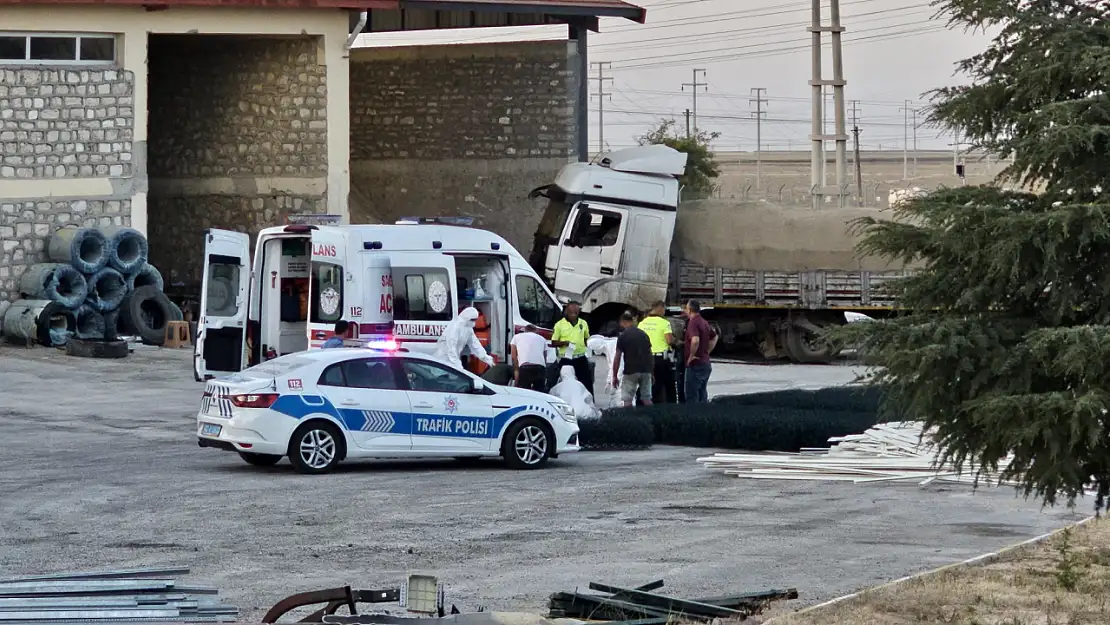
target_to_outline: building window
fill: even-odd
[[[116,39],[114,35],[94,34],[79,34],[5,33],[0,31],[0,64],[112,64],[116,62]]]

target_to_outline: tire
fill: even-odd
[[[238,454],[244,461],[253,466],[264,467],[269,467],[278,463],[282,459],[282,455],[263,454],[239,451]]]
[[[499,386],[506,386],[513,378],[513,370],[511,365],[505,364],[497,364],[487,370],[481,377],[486,381]]]
[[[129,348],[126,341],[88,341],[70,337],[66,343],[66,352],[69,356],[90,358],[113,359],[126,358],[129,354]]]
[[[597,332],[597,334],[604,337],[611,338],[618,336],[620,332],[619,320],[613,319],[605,322],[601,324]]]
[[[502,443],[502,457],[509,468],[519,470],[531,470],[543,467],[547,462],[551,454],[554,441],[552,435],[539,420],[526,418],[513,423],[507,430]],[[518,448],[522,443],[523,449]]]
[[[331,471],[338,463],[342,455],[342,434],[334,425],[328,422],[319,420],[306,423],[296,430],[290,440],[288,451],[289,460],[297,472],[305,474],[323,474]],[[322,452],[323,456],[313,456],[310,447],[315,447],[318,454]],[[321,439],[330,438],[330,444]]]
[[[812,344],[807,338],[810,333],[803,327],[796,325],[790,325],[785,332],[784,347],[794,362],[806,364],[823,364],[831,362],[839,355],[839,351],[823,340],[818,344]]]
[[[162,345],[165,340],[166,321],[174,320],[175,314],[174,306],[166,296],[154,286],[138,287],[126,297],[120,308],[119,326],[122,332],[132,330],[140,337],[143,342],[152,345]]]

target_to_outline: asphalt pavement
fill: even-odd
[[[203,387],[192,380],[186,351],[149,349],[119,361],[75,360],[56,350],[0,347],[0,415],[4,444],[0,470],[0,577],[56,571],[176,564],[191,566],[195,580],[215,583],[249,620],[290,593],[349,584],[366,590],[396,585],[410,572],[434,573],[446,586],[447,600],[463,609],[541,611],[550,593],[584,587],[592,580],[631,586],[663,577],[670,592],[687,596],[718,595],[789,585],[800,589],[799,606],[997,549],[1082,518],[1086,510],[1046,509],[1007,490],[901,484],[746,481],[703,469],[693,460],[714,450],[663,447],[637,452],[589,452],[561,457],[539,472],[512,472],[493,461],[472,468],[445,461],[347,463],[331,476],[300,476],[284,461],[272,469],[251,468],[230,453],[196,447],[194,418]],[[850,367],[764,367],[718,365],[718,393],[845,383],[856,374]]]

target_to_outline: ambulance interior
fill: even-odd
[[[259,338],[263,360],[308,349],[309,344],[307,330],[311,241],[307,238],[276,238],[266,241],[263,246],[263,264],[260,276],[260,319],[279,318],[279,323],[260,323]]]
[[[498,364],[507,363],[510,338],[513,328],[508,297],[509,266],[506,259],[492,256],[470,255],[456,255],[456,288],[459,310],[472,306],[481,314],[474,330],[486,350]],[[471,358],[471,370],[477,374],[485,373],[486,366]]]

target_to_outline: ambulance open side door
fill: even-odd
[[[198,381],[230,374],[243,370],[246,345],[246,331],[250,282],[250,239],[248,234],[224,230],[208,229],[205,233],[205,250],[200,309],[200,316],[194,353],[194,377]]]

